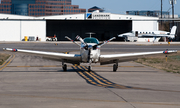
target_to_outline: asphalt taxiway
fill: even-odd
[[[21,108],[50,108],[48,107],[59,108],[105,108],[180,108],[180,74],[173,74],[149,67],[133,62],[129,62],[119,63],[119,67],[117,72],[112,72],[112,65],[100,66],[97,64],[93,64],[92,72],[87,72],[86,64],[82,64],[81,66],[73,66],[69,63],[67,72],[63,72],[60,62],[47,60],[37,56],[31,55],[22,54],[14,53],[9,53],[13,55],[4,65],[0,67],[0,107],[5,108],[10,108],[14,107]],[[103,54],[113,53],[134,52],[155,51],[167,49],[175,49],[179,50],[179,45],[170,46],[166,45],[159,46],[125,45],[117,45],[119,44],[111,45],[112,44],[102,47]],[[16,43],[14,44],[1,44],[0,48],[1,47],[6,47],[26,49],[53,51],[61,52],[72,51],[77,52],[78,47],[70,44],[61,44],[55,45],[52,43],[45,44],[43,43],[32,44]],[[4,51],[0,51],[1,54]]]

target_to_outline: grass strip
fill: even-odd
[[[140,63],[144,65],[159,69],[163,70],[167,72],[176,73],[180,73],[180,52],[177,52],[179,53],[167,55],[167,61],[166,59],[166,55],[162,56],[161,54],[161,56],[157,56],[151,57],[141,58],[135,61],[135,62]]]
[[[11,56],[9,54],[0,53],[0,65],[1,65]]]

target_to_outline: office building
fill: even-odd
[[[13,14],[29,16],[41,16],[58,15],[72,14],[85,13],[86,11],[86,9],[80,9],[78,5],[73,5],[71,4],[71,0],[2,0],[0,6],[0,13]]]
[[[12,14],[11,13],[11,0],[1,0],[0,9],[0,13]]]

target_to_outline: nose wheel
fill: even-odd
[[[91,70],[91,60],[89,60],[88,67],[88,72],[92,71]]]

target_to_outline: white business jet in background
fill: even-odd
[[[80,63],[88,63],[88,71],[91,71],[91,63],[100,63],[100,65],[110,64],[114,64],[113,66],[113,70],[114,72],[117,71],[119,62],[131,61],[136,59],[145,55],[161,54],[176,53],[177,53],[177,50],[175,50],[167,51],[169,50],[163,51],[149,52],[133,53],[119,54],[103,55],[100,54],[100,48],[104,45],[111,41],[112,40],[116,38],[114,37],[112,38],[107,41],[102,42],[104,43],[99,43],[98,39],[91,37],[91,36],[87,38],[83,39],[79,36],[78,36],[75,38],[81,42],[81,44],[79,44],[75,41],[66,36],[65,38],[66,38],[74,43],[80,47],[80,54],[68,54],[53,52],[35,51],[29,50],[17,49],[7,48],[3,48],[3,50],[7,51],[11,51],[16,52],[33,54],[37,55],[42,56],[49,59],[61,61],[62,63],[62,67],[64,71],[67,71],[67,65],[64,63],[69,63],[76,64],[80,65]]]
[[[117,36],[119,37],[123,37],[127,39],[127,37],[138,37],[137,41],[140,42],[157,42],[159,41],[161,37],[166,37],[172,40],[175,39],[176,29],[177,31],[177,26],[173,26],[171,30],[171,32],[163,31],[147,31],[149,30],[145,31],[133,31],[126,33],[124,33]]]

